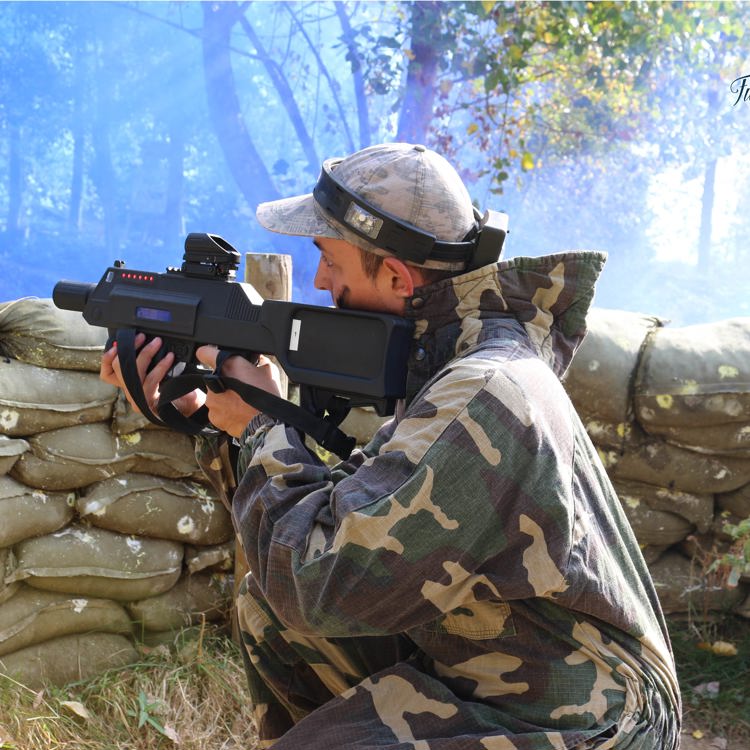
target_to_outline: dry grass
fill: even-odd
[[[252,750],[257,747],[241,658],[236,645],[218,631],[185,632],[171,649],[164,646],[144,650],[141,663],[108,672],[94,680],[35,692],[0,676],[0,749],[5,750],[115,750],[152,750],[170,748],[185,750]]]
[[[683,700],[685,724],[692,730],[708,732],[729,740],[732,746],[750,748],[750,648],[750,622],[738,616],[727,615],[714,622],[694,622],[671,617],[669,624]],[[716,641],[728,643],[736,647],[736,654],[725,656],[717,655],[705,646]]]
[[[0,750],[163,750],[171,748],[182,750],[257,750],[257,739],[253,726],[239,647],[220,630],[186,630],[172,648],[143,649],[141,662],[103,675],[93,680],[37,693],[0,676]],[[698,729],[729,739],[728,748],[750,748],[750,725],[747,720],[750,698],[747,676],[750,665],[750,624],[745,620],[727,617],[719,625],[703,626],[699,632],[690,622],[675,620],[670,622],[689,731]],[[732,642],[739,648],[736,657],[720,658],[697,646],[701,641],[719,638]],[[695,691],[710,682],[718,683],[721,690],[713,697]]]

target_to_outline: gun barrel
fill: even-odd
[[[55,305],[59,308],[74,311],[82,312],[92,291],[97,287],[92,283],[84,283],[62,280],[54,286],[52,297]]]

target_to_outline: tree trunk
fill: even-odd
[[[174,243],[179,241],[184,233],[182,223],[182,203],[184,180],[184,162],[185,140],[184,129],[178,123],[170,122],[168,154],[168,165],[167,188],[163,239],[165,247],[169,247]]]
[[[708,272],[711,265],[711,250],[712,218],[715,195],[715,180],[717,161],[715,157],[708,161],[705,168],[701,212],[701,220],[699,234],[698,257],[698,269],[702,272]]]
[[[254,145],[245,124],[238,99],[230,55],[230,30],[240,16],[238,7],[233,3],[202,3],[204,21],[202,43],[206,90],[209,110],[216,134],[231,173],[248,203],[253,207],[260,202],[280,197],[261,158]]]
[[[23,189],[20,125],[12,118],[8,119],[8,162],[9,166],[8,177],[8,209],[6,229],[8,238],[13,241],[20,237],[20,217]]]
[[[440,36],[442,8],[442,2],[429,2],[411,3],[411,55],[408,67],[405,92],[399,118],[397,140],[406,142],[419,143],[425,140],[433,114],[439,58],[439,45],[437,41]]]
[[[291,3],[288,3],[283,6],[290,15],[298,29],[306,41],[311,52],[315,58],[319,69],[327,82],[337,110],[340,125],[343,130],[349,154],[355,150],[354,144],[342,102],[338,94],[336,82],[332,78],[328,69],[318,49],[308,34],[303,24],[293,9]]]
[[[370,123],[368,102],[365,92],[364,77],[362,73],[362,66],[353,31],[345,7],[345,3],[339,1],[334,3],[343,33],[343,40],[347,47],[353,80],[359,128],[359,137],[360,149],[365,148],[371,144],[370,131]]]
[[[81,208],[83,189],[85,126],[83,114],[83,103],[85,91],[84,65],[82,52],[79,45],[75,51],[74,63],[75,67],[74,111],[73,112],[72,131],[74,143],[70,193],[70,201],[68,215],[68,230],[75,232],[80,228]]]
[[[105,248],[108,255],[117,257],[119,250],[119,231],[117,210],[116,179],[109,137],[110,123],[109,119],[111,108],[109,99],[110,83],[105,74],[103,65],[99,59],[96,66],[96,89],[95,96],[96,100],[92,136],[94,155],[92,177],[104,212]]]
[[[305,124],[291,88],[279,65],[269,56],[264,46],[246,17],[242,14],[240,21],[242,27],[256,51],[258,58],[263,64],[278,93],[280,100],[288,115],[301,145],[308,162],[308,169],[313,176],[317,177],[320,169],[320,162],[316,149]]]

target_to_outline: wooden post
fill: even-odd
[[[284,301],[291,301],[292,277],[292,259],[290,255],[263,253],[245,253],[245,282],[253,285],[258,292],[264,299]],[[288,397],[288,379],[285,372],[281,371],[281,392],[284,397]]]
[[[287,301],[291,300],[292,278],[292,260],[290,255],[262,253],[245,253],[245,282],[252,284],[261,296],[265,299]],[[236,601],[240,585],[249,570],[249,566],[239,540],[235,544],[234,591],[234,601]],[[233,611],[232,622],[232,633],[234,641],[241,645],[236,615]],[[288,379],[285,373],[281,370],[281,394],[286,397],[288,390]]]

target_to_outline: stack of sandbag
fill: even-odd
[[[702,613],[733,608],[750,617],[746,577],[726,582],[718,572],[708,572],[711,562],[729,549],[732,539],[725,533],[724,526],[750,516],[750,318],[674,328],[656,318],[633,313],[594,308],[588,316],[588,334],[567,372],[564,384],[590,436],[597,447],[654,577],[665,611]]]
[[[86,325],[80,314],[56,309],[50,300],[26,299],[0,304],[0,672],[32,687],[69,682],[138,660],[135,641],[157,642],[194,623],[225,618],[231,605],[233,533],[229,514],[201,475],[196,463],[192,438],[155,427],[131,410],[120,394],[97,377],[107,331]]]

